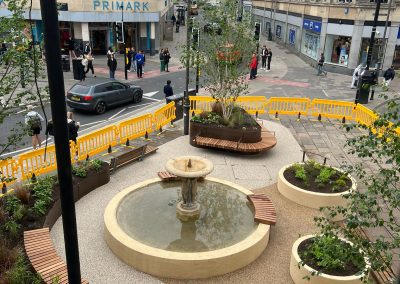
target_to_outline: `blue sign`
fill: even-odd
[[[296,31],[292,29],[290,29],[289,32],[289,44],[294,45],[295,45],[296,33]]]
[[[303,28],[307,30],[314,31],[312,32],[320,33],[321,31],[321,29],[322,23],[317,21],[307,20],[309,19],[304,19],[303,22]]]

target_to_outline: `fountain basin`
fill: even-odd
[[[115,255],[129,265],[141,271],[160,277],[183,279],[190,279],[205,278],[225,274],[243,267],[255,260],[263,251],[268,243],[270,226],[262,224],[255,224],[247,236],[224,248],[207,251],[181,252],[168,250],[149,245],[135,238],[123,228],[119,222],[119,207],[123,205],[125,200],[147,186],[160,183],[160,179],[157,178],[145,181],[125,189],[114,197],[107,206],[104,214],[105,230],[105,239],[108,245]],[[205,181],[228,186],[241,194],[246,195],[251,194],[252,192],[238,185],[214,178],[206,178]]]

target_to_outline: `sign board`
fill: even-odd
[[[294,45],[295,45],[296,33],[297,32],[293,29],[289,29],[289,44]]]
[[[303,22],[303,28],[310,31],[318,33],[322,32],[321,31],[321,29],[322,23],[318,21],[308,20],[309,19],[304,19]]]

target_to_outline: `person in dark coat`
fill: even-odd
[[[107,64],[109,68],[109,72],[110,76],[111,79],[115,79],[115,72],[117,68],[117,62],[115,58],[113,53],[112,53],[109,58]]]
[[[168,103],[167,98],[171,96],[173,96],[173,89],[171,85],[171,81],[169,80],[167,80],[167,84],[164,87],[164,92],[166,100],[167,104]]]
[[[173,27],[175,25],[176,19],[175,15],[173,14],[171,18],[171,19],[173,22]]]
[[[143,74],[143,68],[145,60],[145,58],[143,54],[143,51],[139,51],[141,52],[137,53],[135,57],[137,69],[137,76],[138,78],[142,78]]]
[[[73,113],[71,112],[67,112],[67,120],[68,134],[69,140],[71,140],[75,142],[76,144],[76,140],[78,136],[78,130],[80,126],[80,123],[73,120]]]
[[[270,68],[270,64],[272,59],[272,52],[270,48],[268,49],[267,58],[267,69],[269,72]]]
[[[165,70],[165,66],[164,53],[164,49],[162,48],[161,47],[159,55],[160,63],[160,72],[166,71]]]
[[[387,88],[388,88],[390,83],[395,77],[395,72],[393,66],[392,66],[386,70],[383,75],[383,85]]]
[[[266,70],[266,65],[268,50],[265,45],[264,45],[261,51],[261,55],[262,63],[261,69]]]
[[[168,48],[165,48],[164,53],[164,58],[165,68],[166,72],[169,72],[168,67],[170,58],[171,58]]]
[[[317,76],[322,75],[320,74],[324,73],[326,77],[327,75],[327,71],[324,70],[323,67],[325,59],[324,54],[325,53],[321,53],[319,60],[318,58],[317,67]]]
[[[68,49],[69,51],[70,59],[76,58],[75,49],[75,43],[74,39],[70,36],[67,42]]]

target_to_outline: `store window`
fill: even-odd
[[[319,34],[307,32],[306,31],[303,35],[302,52],[307,55],[315,59],[317,59],[318,55],[319,43],[319,38],[320,38]]]
[[[395,69],[400,69],[400,45],[396,45],[394,53],[393,61],[392,65],[393,65]]]
[[[332,35],[327,35],[326,37],[325,52],[324,50],[325,60],[328,62],[345,66],[349,65],[348,64],[348,60],[350,52],[351,42],[351,37]]]
[[[379,49],[382,48],[383,44],[383,39],[375,39],[374,47],[373,47],[371,60],[370,65],[370,67],[375,68],[378,62],[379,55]],[[366,64],[367,60],[367,56],[370,42],[370,38],[363,38],[362,41],[360,50],[359,61],[360,64]]]

